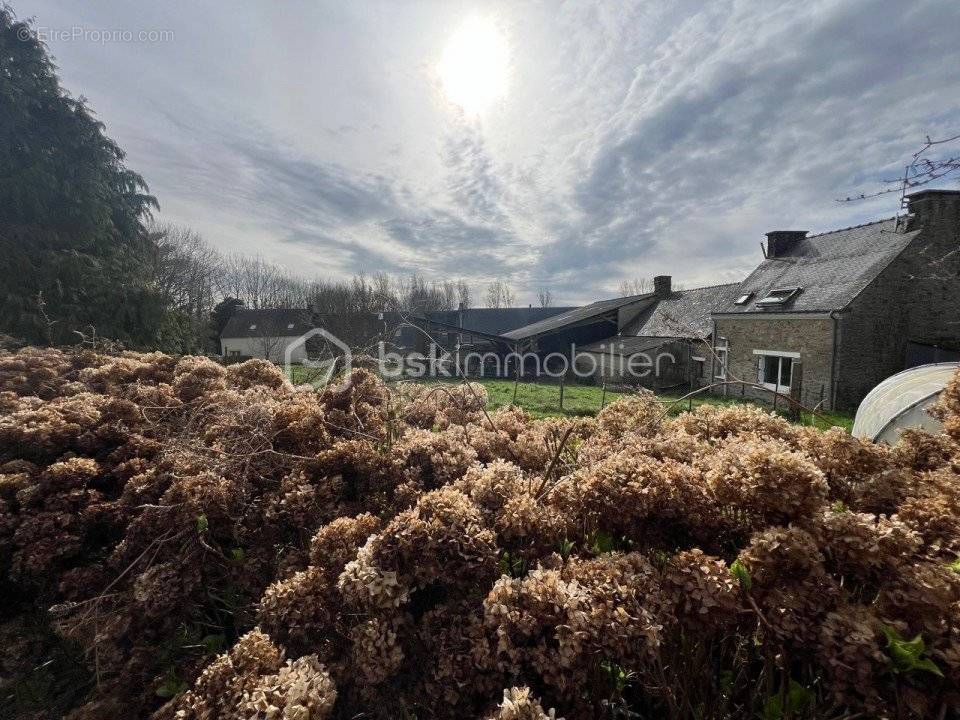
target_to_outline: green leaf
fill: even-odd
[[[730,566],[729,570],[732,576],[737,579],[742,589],[746,591],[751,589],[752,585],[752,580],[749,571],[738,557]]]
[[[589,543],[591,551],[596,555],[612,552],[614,548],[614,541],[611,535],[601,530],[596,530],[589,536]]]
[[[804,717],[812,707],[815,701],[814,692],[792,679],[790,679],[786,697],[787,707],[783,707],[780,693],[770,696],[764,706],[763,716],[764,720],[781,720],[785,715],[785,709],[789,712],[790,717]]]
[[[196,522],[197,532],[200,534],[206,533],[208,531],[209,525],[207,517],[203,514],[196,516]]]
[[[931,659],[922,657],[926,650],[925,643],[919,634],[911,640],[904,639],[894,627],[885,625],[882,629],[888,642],[887,652],[893,662],[895,672],[907,673],[917,671],[926,671],[943,678],[941,670]]]
[[[954,562],[950,564],[949,568],[955,572],[960,573],[960,558],[957,558]]]
[[[575,542],[565,539],[560,543],[560,548],[559,553],[564,560],[568,559],[572,553],[575,546]]]
[[[238,562],[242,561],[245,557],[244,549],[237,547],[232,549],[231,553],[232,559]]]
[[[178,677],[174,671],[170,670],[165,675],[163,682],[156,689],[155,694],[159,697],[165,699],[171,698],[189,689],[189,685]]]

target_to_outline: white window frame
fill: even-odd
[[[771,390],[780,393],[789,392],[793,384],[793,376],[796,363],[800,358],[800,353],[791,351],[767,350],[753,350],[753,355],[758,357],[757,371],[758,384]],[[777,365],[776,378],[776,382],[771,383],[766,381],[764,370],[764,362],[767,357],[775,357],[779,359]],[[789,380],[787,385],[780,384],[780,378],[782,374],[782,364],[783,359],[787,359],[791,360],[790,374]]]
[[[719,338],[717,343],[714,347],[714,352],[718,362],[718,366],[714,375],[715,379],[726,381],[727,377],[729,357],[729,344],[726,338]]]
[[[777,306],[785,304],[799,294],[804,289],[801,287],[788,287],[784,288],[775,288],[768,291],[766,295],[756,301],[756,305],[760,307]]]

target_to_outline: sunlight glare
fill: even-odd
[[[447,98],[453,103],[461,107],[466,115],[477,115],[487,108],[490,104],[504,95],[507,87],[508,63],[508,50],[506,38],[489,18],[471,17],[462,24],[449,40],[437,69]]]

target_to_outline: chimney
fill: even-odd
[[[767,258],[776,258],[781,257],[787,254],[802,240],[806,238],[808,231],[786,230],[779,230],[766,233],[767,240],[766,255]]]
[[[932,225],[945,225],[955,227],[960,223],[960,191],[951,190],[926,189],[907,195],[908,211],[913,220],[907,228],[911,230]]]
[[[654,286],[654,294],[658,297],[665,297],[670,295],[671,291],[671,276],[667,275],[658,275],[653,278]]]

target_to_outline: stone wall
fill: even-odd
[[[855,407],[867,392],[884,379],[905,368],[907,342],[960,341],[960,194],[942,193],[923,193],[911,200],[912,221],[907,230],[921,229],[920,233],[910,244],[840,315],[840,340],[838,354],[837,401],[838,407]]]
[[[704,349],[701,344],[683,340],[669,342],[635,355],[634,366],[630,366],[630,356],[617,353],[577,351],[576,364],[577,371],[584,379],[589,376],[599,385],[603,382],[633,385],[659,391],[675,390],[684,392],[690,385],[699,386],[703,381],[696,374],[697,364],[690,359],[692,355],[704,357]]]
[[[800,316],[771,315],[762,317],[740,316],[733,318],[715,317],[715,330],[719,347],[727,340],[727,381],[741,380],[747,383],[756,383],[758,378],[758,357],[753,350],[780,351],[800,354],[799,379],[795,374],[794,381],[801,380],[801,402],[809,407],[819,405],[826,410],[830,408],[832,395],[830,383],[833,354],[833,319],[823,316]],[[739,385],[734,385],[716,389],[719,394],[750,397],[770,402],[773,398],[772,393]]]

